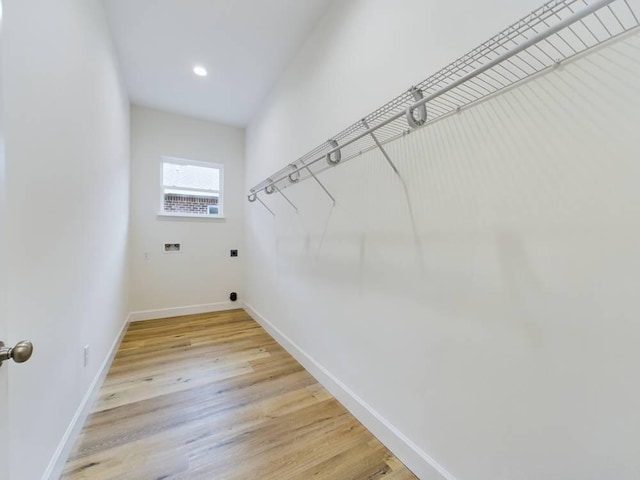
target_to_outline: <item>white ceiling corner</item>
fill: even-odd
[[[272,87],[325,11],[331,0],[103,0],[125,80],[132,103],[237,126],[246,126]],[[197,64],[203,65],[210,73],[202,79],[193,74],[192,69]]]

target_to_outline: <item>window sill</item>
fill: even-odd
[[[161,212],[157,214],[158,217],[181,218],[199,219],[214,220],[224,220],[227,218],[222,215],[203,215],[193,214],[175,213],[171,213]]]

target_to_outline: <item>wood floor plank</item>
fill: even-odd
[[[93,409],[71,454],[62,476],[63,480],[93,479],[236,480],[380,479],[411,480],[417,478],[354,418],[242,309],[133,323],[129,326]]]

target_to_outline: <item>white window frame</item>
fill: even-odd
[[[223,207],[224,197],[224,165],[211,162],[198,161],[169,156],[162,156],[159,163],[160,183],[160,192],[159,196],[160,200],[160,211],[159,216],[189,217],[197,218],[224,218],[224,211]],[[219,172],[219,191],[202,189],[193,189],[186,187],[175,187],[175,189],[188,190],[192,190],[195,192],[209,192],[218,194],[218,214],[198,214],[175,212],[165,212],[164,203],[165,188],[172,188],[164,185],[164,162],[186,165],[190,165],[208,168],[216,168]]]

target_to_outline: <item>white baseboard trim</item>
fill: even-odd
[[[76,441],[80,434],[110,367],[128,326],[130,322],[131,314],[129,314],[122,326],[107,355],[94,378],[60,442],[42,478],[44,480],[56,480],[60,478],[72,449]]]
[[[242,305],[236,302],[221,302],[216,303],[169,308],[149,310],[131,312],[130,317],[131,322],[145,321],[147,320],[187,315],[213,312],[237,309],[242,307]]]
[[[455,480],[455,478],[425,452],[403,434],[393,425],[302,349],[250,305],[245,303],[245,311],[253,318],[311,374],[335,397],[418,477],[422,480]]]

